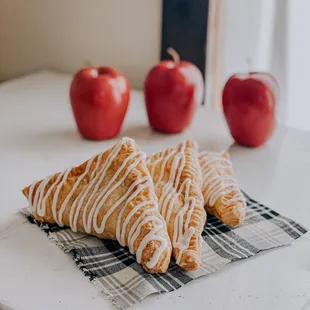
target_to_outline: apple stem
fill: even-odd
[[[167,49],[167,53],[172,57],[174,62],[177,63],[181,62],[180,61],[180,57],[179,54],[172,48],[170,47]]]
[[[246,60],[247,65],[248,69],[248,72],[251,72],[252,70],[252,61],[250,57],[247,57]]]
[[[85,60],[84,66],[87,67],[91,67],[92,65],[90,61],[88,59],[86,62]]]

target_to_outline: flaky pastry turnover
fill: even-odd
[[[203,180],[202,185],[202,193],[204,197],[204,202],[207,213],[214,215],[224,223],[232,227],[241,225],[245,217],[245,210],[246,204],[245,199],[236,182],[232,168],[232,164],[228,153],[202,152],[199,155],[199,160],[202,172],[202,176]]]
[[[170,148],[162,152],[158,152],[148,158],[147,163],[148,168],[154,181],[155,191],[158,198],[160,211],[166,222],[173,249],[172,252],[177,264],[182,268],[186,270],[196,270],[200,267],[201,235],[206,219],[206,214],[203,205],[203,197],[201,191],[202,177],[197,155],[197,144],[190,141],[186,141],[175,148]]]
[[[171,254],[171,245],[164,219],[160,214],[152,180],[146,165],[146,156],[132,139],[123,138],[113,147],[78,166],[70,168],[63,172],[54,174],[43,180],[34,183],[23,190],[24,195],[28,198],[34,217],[41,222],[56,223],[60,226],[69,226],[74,231],[85,232],[103,239],[115,239],[123,246],[127,246],[132,254],[136,255],[137,262],[141,264],[144,269],[151,273],[165,272],[169,265]]]

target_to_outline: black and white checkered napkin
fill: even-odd
[[[49,238],[59,246],[62,250],[71,254],[75,263],[92,282],[103,292],[107,294],[114,305],[119,308],[124,309],[140,301],[152,293],[162,293],[172,291],[199,277],[215,272],[227,264],[237,260],[244,259],[256,255],[261,251],[289,244],[306,233],[307,229],[292,220],[282,216],[245,195],[247,202],[246,220],[242,226],[234,229],[227,226],[214,217],[208,215],[208,220],[203,232],[202,263],[200,269],[194,272],[184,272],[172,261],[166,274],[150,274],[144,271],[127,249],[122,247],[115,241],[103,240],[81,233],[75,233],[69,228],[61,228],[55,225],[37,223],[26,209],[22,211],[32,223],[36,223],[42,230],[46,232]]]

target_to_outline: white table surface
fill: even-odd
[[[30,225],[16,213],[18,208],[27,207],[27,202],[21,193],[22,188],[35,180],[84,160],[114,144],[115,140],[100,142],[85,141],[77,135],[68,100],[68,88],[71,76],[50,72],[40,72],[0,85],[0,296],[0,301],[16,309],[114,309],[104,295],[99,293],[77,268],[69,256],[53,245],[35,225]],[[181,135],[162,135],[152,132],[148,127],[141,93],[133,91],[129,110],[121,135],[133,137],[148,154],[175,144],[186,138],[196,139],[202,149],[221,150],[229,147],[237,178],[242,188],[255,198],[306,226],[310,228],[310,133],[279,127],[269,144],[257,149],[249,149],[233,145],[221,113],[210,112],[207,108],[200,107],[191,129]],[[310,238],[308,234],[292,245],[269,251],[247,260],[230,264],[217,273],[195,280],[175,292],[150,296],[131,309],[189,309],[193,306],[197,309],[245,309],[310,309]]]

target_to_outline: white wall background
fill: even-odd
[[[72,72],[84,65],[89,61],[94,64],[108,64],[117,68],[126,74],[134,86],[140,86],[143,78],[150,67],[159,60],[161,32],[161,0],[133,0],[127,1],[119,0],[0,0],[0,80],[7,79],[42,68],[55,68],[63,71]]]
[[[310,38],[309,34],[310,26],[310,20],[309,16],[310,8],[310,2],[306,0],[289,0],[287,3],[287,18],[288,22],[287,37],[287,59],[286,64],[287,76],[287,108],[286,123],[290,126],[306,130],[310,130],[310,95],[309,97],[310,85],[309,75],[310,69]]]
[[[271,71],[276,78],[281,88],[280,89],[279,104],[278,102],[277,113],[278,121],[283,124],[290,125],[287,123],[288,109],[288,94],[287,73],[288,51],[288,40],[287,36],[288,30],[288,23],[287,0],[277,0],[274,18],[273,40],[272,42],[271,65]]]
[[[273,35],[275,0],[225,0],[224,13],[223,43],[222,56],[223,60],[222,71],[223,82],[227,80],[231,74],[238,72],[246,72],[249,70],[261,70],[265,71],[270,69],[271,54]],[[251,64],[249,68],[247,59],[250,59]]]
[[[250,71],[269,71],[271,67],[272,49],[274,33],[275,0],[211,0],[211,5],[215,3],[223,8],[222,19],[222,39],[220,53],[211,49],[211,57],[207,58],[208,62],[207,67],[207,78],[212,82],[207,84],[207,100],[211,106],[221,106],[221,90],[228,78],[235,73],[242,73]],[[221,60],[219,69],[213,66],[219,53]],[[212,80],[211,76],[216,76],[216,81]],[[218,80],[218,69],[220,72],[220,77]],[[216,29],[213,21],[212,28]]]
[[[7,79],[39,69],[52,68],[67,72],[73,72],[88,62],[99,64],[108,64],[117,68],[128,76],[134,87],[140,87],[149,68],[158,62],[160,53],[162,0],[26,0],[0,0],[0,80]],[[224,11],[221,76],[222,86],[229,76],[236,72],[251,70],[271,70],[281,85],[281,101],[278,106],[278,120],[286,125],[310,131],[310,106],[308,98],[308,73],[310,69],[310,40],[307,35],[307,31],[310,27],[310,19],[308,15],[310,8],[310,0],[224,0]],[[251,59],[251,68],[248,67],[247,58]]]
[[[251,58],[253,70],[271,71],[278,81],[280,88],[280,96],[277,108],[277,118],[279,122],[288,126],[302,130],[310,131],[310,108],[309,97],[310,84],[309,80],[310,64],[310,39],[308,35],[310,27],[310,1],[306,0],[226,0],[224,36],[223,47],[223,65],[222,69],[223,83],[233,72],[248,71],[247,57]]]
[[[114,66],[125,73],[136,87],[140,85],[148,69],[159,60],[161,28],[161,0],[61,0],[0,0],[0,79],[6,79],[38,69],[47,67],[72,72],[84,65],[88,61],[95,64],[105,63]],[[251,59],[252,69],[268,69],[270,50],[273,0],[224,0],[224,16],[222,54],[222,83],[233,73],[248,70],[247,58]]]

